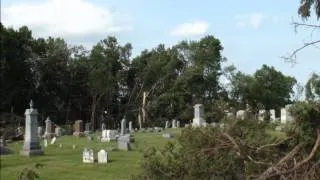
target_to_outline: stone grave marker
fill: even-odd
[[[177,121],[176,124],[176,128],[180,128],[180,121]]]
[[[164,133],[162,136],[165,138],[169,139],[173,137],[174,136],[170,133]]]
[[[62,136],[62,129],[60,127],[56,127],[55,130],[55,135],[58,137]]]
[[[83,136],[84,135],[83,128],[83,121],[81,120],[77,120],[76,122],[75,120],[74,129],[73,135],[76,136]]]
[[[176,128],[176,120],[174,118],[172,121],[172,128]]]
[[[38,119],[38,113],[37,109],[34,109],[32,99],[30,103],[30,108],[25,110],[25,129],[24,144],[23,149],[20,153],[23,155],[27,156],[38,155],[43,155],[44,153],[42,149],[41,148],[37,130],[38,126],[38,122],[37,117]]]
[[[129,131],[130,133],[134,132],[132,125],[132,121],[129,121]]]
[[[92,126],[90,122],[86,123],[85,124],[85,133],[84,131],[85,135],[88,135],[92,133]]]
[[[83,163],[94,163],[94,153],[92,149],[88,149],[86,147],[83,152]]]
[[[166,121],[165,123],[165,127],[166,129],[169,128],[169,121]]]
[[[205,122],[204,117],[203,119],[204,115],[204,106],[201,104],[196,104],[194,107],[194,116],[192,126],[195,127],[204,126]]]
[[[56,139],[56,137],[53,137],[50,143],[51,145],[55,143]]]
[[[54,133],[52,132],[53,128],[53,125],[52,120],[51,122],[49,115],[45,121],[45,131],[44,135],[46,138],[50,138],[54,136]]]
[[[103,149],[99,151],[98,154],[98,163],[105,164],[109,163],[108,162],[108,155],[107,151],[106,151]]]
[[[125,116],[124,117],[121,121],[121,127],[120,134],[121,136],[125,134],[126,125],[126,121]]]
[[[43,128],[40,126],[38,126],[38,135],[40,138],[43,134]]]

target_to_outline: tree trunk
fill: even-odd
[[[92,99],[91,112],[91,117],[90,122],[92,123],[93,129],[94,131],[95,129],[95,115],[96,107],[97,103],[96,98],[94,98]]]
[[[146,113],[145,109],[146,97],[146,92],[143,92],[143,97],[142,106],[141,111],[142,109],[142,121],[145,125],[146,121]]]
[[[139,129],[143,128],[142,127],[141,117],[140,110],[138,112],[138,117]],[[139,109],[140,109],[140,108],[139,107]]]

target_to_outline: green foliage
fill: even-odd
[[[306,99],[310,101],[320,100],[320,75],[316,74],[317,73],[312,73],[311,77],[310,78],[307,82],[305,86],[306,94]]]

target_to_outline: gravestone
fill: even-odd
[[[161,135],[164,136],[162,137],[169,139],[173,137],[174,136],[170,133],[165,133]]]
[[[62,136],[62,129],[60,127],[56,127],[55,130],[55,135],[58,137]]]
[[[106,130],[106,125],[107,124],[103,123],[101,125],[101,131]]]
[[[23,155],[27,156],[38,155],[42,155],[44,154],[42,149],[41,148],[38,135],[37,132],[38,123],[37,119],[38,117],[38,113],[37,109],[34,109],[32,100],[31,99],[30,105],[30,109],[26,109],[25,114],[25,127],[24,144],[23,149],[20,153]]]
[[[290,109],[291,105],[286,105],[285,108],[281,108],[281,123],[286,123],[291,122],[293,121],[293,117],[292,117],[290,112],[289,111],[289,107]]]
[[[101,142],[109,142],[113,140],[116,140],[117,131],[115,130],[104,130],[103,129],[102,134]]]
[[[106,151],[102,149],[102,151],[101,149],[98,153],[98,163],[107,164],[108,162],[108,153]]]
[[[43,128],[40,126],[38,126],[38,136],[41,137],[43,133]]]
[[[83,152],[83,163],[94,163],[94,153],[92,149],[88,149],[86,147]]]
[[[180,128],[180,121],[177,121],[176,124],[176,128]]]
[[[51,145],[55,143],[56,139],[56,137],[53,137],[50,143]]]
[[[132,121],[129,121],[129,131],[130,133],[134,132],[132,125]]]
[[[169,128],[169,121],[166,121],[165,123],[165,127],[166,129]]]
[[[52,132],[53,128],[53,124],[51,120],[50,121],[50,117],[47,117],[46,121],[45,119],[45,132],[44,137],[46,138],[50,138],[54,136],[54,133]]]
[[[125,134],[127,135],[120,136],[118,139],[118,149],[121,150],[125,150],[127,151],[131,149],[130,144],[130,142],[135,141],[131,138],[130,134]]]
[[[174,118],[172,121],[172,128],[176,128],[176,120]]]
[[[81,120],[77,120],[76,122],[75,120],[74,129],[73,135],[76,136],[84,136],[83,127],[83,121]]]
[[[121,136],[125,134],[126,125],[126,121],[125,116],[124,117],[121,121],[121,127],[120,134]]]
[[[270,112],[270,118],[271,122],[275,122],[276,120],[276,114],[274,109],[271,109]]]
[[[238,110],[236,113],[236,118],[239,119],[244,120],[245,114],[245,110]]]
[[[204,126],[205,122],[204,117],[203,119],[204,115],[204,108],[202,104],[196,104],[194,107],[194,116],[192,126],[195,127]]]
[[[262,121],[264,120],[264,116],[266,111],[264,110],[259,110],[258,114],[258,118],[261,122]]]
[[[155,132],[159,132],[163,131],[163,128],[159,127],[154,127],[153,130]]]
[[[84,131],[85,135],[88,135],[92,133],[92,126],[90,122],[86,123],[85,124],[85,133]]]

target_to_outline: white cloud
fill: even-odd
[[[171,32],[171,35],[176,36],[192,36],[205,34],[208,31],[209,25],[207,22],[203,21],[193,21],[195,22],[185,23],[181,24],[176,26]]]
[[[264,14],[260,13],[252,13],[248,15],[239,15],[235,17],[236,23],[236,27],[239,28],[249,28],[258,29],[261,25],[263,21],[266,17]]]
[[[26,3],[20,2],[7,7],[3,7],[1,12],[3,25],[12,26],[16,28],[26,25],[31,29],[36,32],[36,35],[41,36],[62,36],[64,37],[69,36],[73,37],[88,36],[96,34],[113,33],[132,30],[132,27],[126,22],[118,23],[119,21],[115,13],[110,11],[110,10],[99,7],[85,0],[48,0],[35,3]]]

